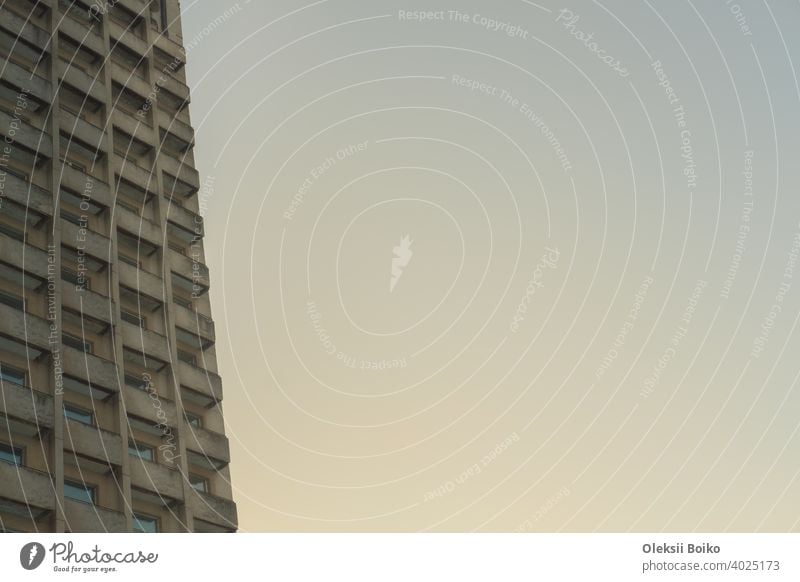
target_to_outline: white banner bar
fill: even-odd
[[[742,581],[800,581],[800,535],[794,534],[413,534],[91,534],[58,535],[8,534],[0,536],[0,569],[4,581],[79,579],[126,581],[171,580],[183,582],[214,580],[271,580],[283,582],[345,581],[349,582],[496,581],[605,581],[684,580],[729,582]]]

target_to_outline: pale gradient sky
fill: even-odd
[[[793,63],[800,63],[800,6],[795,2],[735,3],[665,2],[488,2],[239,2],[183,1],[184,40],[200,35],[188,55],[197,167],[207,181],[207,248],[235,496],[242,531],[525,531],[800,530],[797,513],[800,393],[796,387],[800,288],[788,256],[800,226],[797,159],[800,142],[800,96]],[[407,234],[412,255],[391,291],[393,250]],[[418,10],[439,12],[443,20],[410,21],[400,15]],[[752,152],[752,195],[745,190],[746,152]],[[653,65],[657,60],[674,92],[673,104]],[[619,61],[627,77],[605,64],[594,50]],[[761,328],[776,302],[781,310],[766,332]],[[368,369],[381,361],[400,363],[396,369]]]

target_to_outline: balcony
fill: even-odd
[[[181,195],[186,197],[185,189],[189,188],[193,192],[199,191],[200,185],[200,180],[198,171],[192,165],[189,161],[182,156],[180,160],[162,151],[162,155],[159,158],[162,168],[167,176],[165,176],[165,187],[167,195],[171,194],[171,189],[167,185],[174,181],[176,182],[175,189]]]
[[[36,247],[25,243],[0,232],[0,257],[2,257],[2,261],[28,273],[44,281],[48,277],[47,268],[47,264],[48,256],[46,252]]]
[[[145,80],[119,64],[110,60],[105,61],[110,64],[111,76],[112,80],[129,91],[135,94],[143,100],[151,93],[152,89]]]
[[[11,61],[5,61],[0,71],[0,78],[7,84],[14,87],[18,91],[25,87],[28,96],[33,98],[41,104],[48,104],[52,102],[52,89],[50,83],[44,78],[31,72]]]
[[[210,406],[222,400],[223,394],[221,377],[215,373],[192,365],[182,361],[177,361],[177,367],[179,379],[181,385],[191,389],[208,399],[204,406]]]
[[[61,239],[63,244],[75,248],[83,250],[86,254],[99,258],[103,258],[107,259],[111,254],[112,248],[110,239],[98,233],[87,228],[82,228],[75,224],[62,219],[61,223],[62,233]]]
[[[174,305],[175,323],[176,327],[181,328],[177,330],[178,335],[177,339],[191,346],[201,349],[206,349],[215,343],[215,329],[214,322],[210,319],[196,312],[176,304]]]
[[[173,203],[168,205],[167,212],[167,220],[187,232],[200,237],[204,237],[204,221],[202,216],[177,204]]]
[[[62,164],[60,171],[60,179],[62,187],[66,188],[81,195],[89,198],[97,204],[109,208],[113,206],[113,198],[108,184],[78,169],[66,164]]]
[[[64,499],[64,510],[67,529],[73,533],[99,533],[103,532],[114,533],[128,533],[127,519],[123,513],[93,505],[80,502],[70,499]]]
[[[12,157],[15,144],[26,150],[26,161],[29,156],[35,165],[40,165],[43,160],[52,158],[52,141],[50,135],[46,132],[37,128],[22,120],[16,121],[9,114],[4,111],[0,110],[0,132],[7,144],[12,144]],[[12,126],[12,122],[15,130],[14,135],[9,135]]]
[[[165,363],[170,361],[171,352],[166,337],[155,332],[141,328],[126,321],[122,321],[121,326],[123,343],[126,347],[138,352],[142,352],[146,355]]]
[[[42,53],[49,53],[51,48],[50,39],[48,32],[41,28],[29,19],[22,18],[9,10],[3,10],[0,14],[0,28],[4,29],[20,41],[24,41],[28,44],[41,50]]]
[[[185,64],[185,51],[181,44],[178,43],[169,36],[162,34],[158,34],[155,38],[154,45],[166,54],[170,59],[177,58],[180,62]]]
[[[35,349],[39,351],[49,351],[49,339],[50,327],[47,321],[39,317],[0,303],[0,334]]]
[[[115,154],[113,166],[116,174],[125,180],[146,190],[152,192],[157,191],[157,176],[152,168],[149,169],[138,165],[127,159]]]
[[[191,125],[179,120],[175,117],[168,114],[165,110],[158,109],[158,116],[159,126],[163,129],[160,139],[166,145],[173,146],[169,149],[182,152],[190,148],[194,145],[194,131]],[[168,143],[168,140],[174,140],[175,143]],[[165,138],[164,132],[168,132]]]
[[[206,429],[189,426],[184,431],[186,438],[186,448],[197,453],[202,457],[209,457],[213,462],[205,461],[203,465],[207,468],[217,470],[223,467],[219,465],[220,460],[226,466],[230,461],[230,450],[228,438],[223,434],[214,432]]]
[[[53,485],[49,474],[22,466],[17,466],[0,461],[0,483],[2,483],[2,497],[22,506],[28,506],[35,519],[40,518],[44,514],[55,509],[55,498]],[[14,513],[19,513],[25,517],[31,517],[26,508],[19,507]],[[0,508],[5,505],[0,499]]]
[[[4,197],[43,215],[52,216],[53,212],[53,207],[51,194],[47,191],[11,173],[6,173],[3,191]]]
[[[125,262],[119,261],[117,265],[119,276],[120,284],[124,286],[162,302],[164,301],[164,286],[162,278],[138,268]]]
[[[79,455],[101,461],[106,464],[118,466],[122,464],[122,440],[120,435],[92,426],[69,419],[65,419],[64,436],[64,444],[65,450],[69,450]]]
[[[117,367],[114,362],[99,357],[67,346],[62,346],[63,352],[63,366],[65,374],[79,379],[88,384],[96,385],[112,392],[118,392],[120,384]]]
[[[97,151],[98,155],[108,153],[108,140],[106,132],[101,128],[75,115],[69,111],[62,109],[59,113],[59,117],[61,121],[60,126],[63,131],[69,132],[73,138],[87,145],[93,153]]]
[[[104,84],[102,75],[90,75],[75,66],[69,66],[69,63],[59,58],[57,64],[57,73],[58,77],[68,84],[74,87],[80,87],[92,98],[97,101],[105,103],[106,99],[106,88]]]
[[[159,225],[133,212],[122,206],[116,206],[114,213],[116,225],[127,232],[136,234],[139,238],[157,247],[161,246],[163,239],[162,231]]]
[[[194,517],[227,528],[238,528],[238,523],[237,511],[235,503],[231,500],[216,496],[207,493],[199,492],[193,490],[188,502],[188,506]]]
[[[107,21],[111,38],[111,42],[112,51],[115,44],[118,43],[133,52],[141,56],[148,54],[148,47],[145,41],[141,38],[129,27],[122,26],[121,24],[110,18]]]
[[[59,31],[72,39],[75,43],[83,46],[97,54],[104,54],[105,51],[103,39],[96,30],[88,28],[85,23],[79,22],[72,18],[68,17],[59,19]],[[76,5],[74,9],[80,9]]]
[[[180,472],[162,465],[131,457],[130,464],[131,485],[136,488],[176,500],[183,500],[183,479]]]
[[[142,390],[128,386],[125,386],[122,393],[126,411],[128,415],[140,418],[156,418],[158,411],[155,404],[160,403],[160,407],[166,418],[166,424],[171,427],[175,427],[178,417],[177,408],[174,402],[158,394],[158,402],[152,397],[148,391]]]
[[[62,305],[76,312],[81,312],[90,317],[110,324],[112,321],[112,315],[114,304],[113,300],[106,296],[91,291],[87,289],[77,290],[75,285],[67,282],[62,282]]]
[[[19,420],[36,427],[37,433],[44,429],[52,429],[54,425],[54,401],[52,396],[27,387],[15,385],[9,382],[3,382],[3,395],[0,399],[0,414]]]
[[[191,258],[177,252],[169,248],[169,258],[171,271],[184,279],[175,283],[185,291],[197,295],[202,295],[210,288],[209,271],[207,266],[201,262],[201,257],[195,257]]]

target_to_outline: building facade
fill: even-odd
[[[0,6],[0,400],[0,531],[51,532],[235,532],[238,519],[230,482],[228,441],[224,434],[221,381],[217,371],[214,328],[208,295],[209,275],[204,261],[202,208],[204,192],[193,158],[194,133],[190,123],[178,0],[4,0]]]

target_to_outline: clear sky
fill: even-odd
[[[210,268],[234,491],[243,531],[661,531],[797,531],[799,370],[800,282],[799,114],[800,4],[777,0],[756,3],[672,1],[622,2],[435,1],[264,1],[199,0],[182,2],[197,163],[206,186],[201,194],[207,226],[206,251]]]

